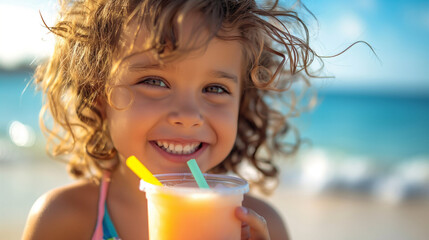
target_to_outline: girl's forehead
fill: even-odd
[[[191,49],[198,49],[206,47],[211,39],[215,37],[219,32],[223,36],[236,36],[240,35],[239,30],[231,30],[225,31],[221,28],[218,32],[214,32],[207,27],[200,25],[202,16],[198,13],[194,13],[181,18],[182,17],[177,18],[177,23],[172,25],[165,25],[171,27],[168,29],[158,29],[155,27],[150,27],[147,23],[136,18],[133,18],[124,28],[119,40],[117,51],[120,58],[138,52],[144,52],[154,50],[154,47],[161,45],[165,46],[167,51],[177,48],[184,52]],[[168,33],[174,33],[174,37],[168,36],[159,36],[159,33]],[[173,40],[168,38],[174,38],[174,44]]]

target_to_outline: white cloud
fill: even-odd
[[[360,37],[364,31],[365,25],[364,21],[359,17],[354,14],[350,13],[340,17],[338,21],[338,26],[339,30],[343,35],[345,38],[350,40],[354,40]]]
[[[53,38],[48,34],[48,30],[43,25],[38,9],[34,9],[23,6],[0,4],[0,64],[9,67],[11,67],[24,59],[34,58],[46,56],[50,53],[53,46]],[[44,18],[50,19],[49,13],[44,14]]]

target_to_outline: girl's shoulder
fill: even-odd
[[[278,211],[271,205],[267,202],[260,198],[247,194],[244,195],[243,206],[250,209],[251,209],[261,216],[265,218],[271,236],[289,236],[287,230],[286,225]]]
[[[57,188],[50,191],[39,197],[33,205],[28,217],[24,232],[23,239],[90,239],[93,230],[95,226],[97,214],[97,206],[99,191],[99,186],[88,181],[81,181],[73,184]]]

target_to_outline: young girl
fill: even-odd
[[[148,239],[146,195],[138,189],[139,179],[123,162],[133,154],[153,173],[189,172],[186,161],[194,157],[203,172],[218,173],[234,173],[247,179],[253,188],[257,186],[267,192],[271,183],[277,179],[278,171],[273,162],[273,154],[287,151],[282,144],[289,127],[286,117],[274,109],[271,96],[288,89],[290,83],[302,76],[309,76],[309,64],[317,57],[308,46],[308,30],[295,11],[279,8],[276,1],[267,7],[252,0],[83,0],[79,1],[62,1],[60,18],[54,27],[48,27],[57,37],[54,53],[47,63],[37,68],[35,81],[45,95],[45,104],[42,110],[42,126],[48,137],[48,150],[52,155],[67,161],[69,172],[81,181],[48,192],[37,200],[29,215],[23,239]],[[242,223],[242,239],[288,239],[285,224],[277,212],[264,201],[246,194],[242,207],[236,209],[235,215]],[[53,120],[44,118],[49,113]]]

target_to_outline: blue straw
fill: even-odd
[[[192,159],[187,162],[187,163],[197,183],[200,188],[208,189],[210,188],[201,171],[195,159]]]

